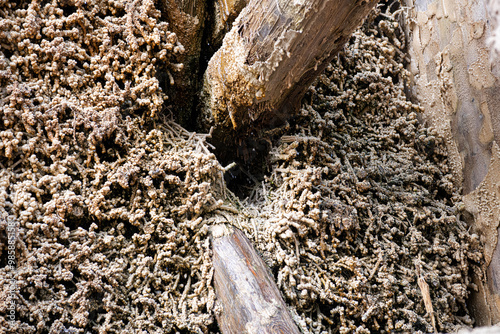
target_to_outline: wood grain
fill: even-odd
[[[280,333],[287,334],[299,334],[300,332],[295,324],[265,263],[256,252],[249,241],[241,231],[231,226],[220,225],[213,228],[212,235],[214,275],[214,284],[218,302],[222,307],[222,311],[216,316],[222,334],[240,334],[249,333],[276,334]]]
[[[376,0],[250,0],[247,6],[242,10],[229,33],[224,38],[223,45],[211,59],[206,72],[202,99],[205,106],[204,113],[211,113],[216,125],[220,124],[237,129],[241,129],[253,122],[257,121],[265,125],[288,116],[293,113],[310,84],[324,69],[377,2]]]

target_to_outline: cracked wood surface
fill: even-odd
[[[220,225],[212,229],[213,262],[214,268],[214,285],[218,301],[223,308],[217,316],[219,327],[223,334],[240,334],[249,333],[275,334],[279,333],[288,334],[299,334],[300,332],[294,322],[267,266],[254,249],[249,241],[241,231],[230,226]]]

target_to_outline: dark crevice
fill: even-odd
[[[215,21],[214,12],[215,4],[215,0],[207,1],[205,19],[201,43],[200,54],[198,60],[198,70],[195,91],[198,93],[194,96],[192,108],[190,113],[190,117],[186,125],[186,128],[191,131],[197,131],[197,120],[200,115],[201,108],[200,103],[200,96],[203,83],[203,77],[208,66],[209,61],[221,45],[214,45],[211,36]]]

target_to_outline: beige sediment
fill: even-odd
[[[0,27],[0,130],[0,253],[4,254],[6,222],[16,222],[19,233],[17,244],[18,317],[13,327],[6,321],[4,301],[10,273],[0,258],[0,327],[16,332],[166,332],[216,333],[215,314],[218,308],[211,282],[213,275],[208,228],[227,222],[245,231],[270,267],[294,319],[304,333],[339,332],[431,332],[433,328],[417,282],[421,275],[428,286],[438,331],[450,331],[473,324],[465,306],[468,290],[474,286],[467,276],[483,261],[480,239],[464,224],[461,199],[448,161],[445,140],[436,129],[423,126],[417,118],[422,109],[408,100],[404,91],[408,75],[404,67],[405,38],[394,11],[375,12],[342,53],[311,88],[298,115],[287,126],[275,130],[268,175],[246,200],[237,200],[225,187],[223,173],[228,173],[210,152],[205,135],[190,132],[160,115],[165,102],[160,71],[170,80],[167,71],[182,70],[175,56],[184,50],[151,1],[87,1],[63,1],[59,7],[34,1],[20,9],[7,2],[0,3],[3,16]]]

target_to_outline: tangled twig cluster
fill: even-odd
[[[200,332],[213,323],[211,311],[214,295],[210,285],[211,265],[207,231],[201,216],[221,206],[222,171],[215,157],[208,150],[203,136],[188,132],[169,120],[162,121],[157,118],[166,98],[160,86],[173,83],[169,73],[183,68],[174,58],[184,51],[175,34],[169,31],[153,1],[81,1],[77,0],[35,1],[0,1],[0,254],[6,252],[6,228],[8,222],[15,222],[18,229],[16,248],[17,271],[10,273],[2,256],[0,262],[0,328],[12,333],[67,332],[175,331],[181,329]],[[10,274],[14,273],[17,284],[16,323],[7,323],[5,316]]]
[[[151,332],[185,330],[192,332],[204,332],[213,322],[214,291],[210,284],[212,276],[211,255],[207,226],[222,219],[209,213],[223,209],[224,186],[221,167],[206,146],[204,136],[188,132],[173,122],[167,122],[146,132],[139,118],[129,119],[125,124],[130,133],[123,138],[132,145],[123,152],[125,158],[95,163],[92,168],[86,168],[75,159],[68,158],[55,161],[48,166],[36,163],[37,172],[20,169],[5,169],[0,172],[1,194],[6,200],[2,208],[3,221],[0,229],[5,232],[7,220],[15,220],[20,229],[17,244],[18,258],[16,280],[19,291],[17,303],[17,320],[13,329],[3,316],[0,323],[12,332],[36,332],[44,329],[57,333],[67,329],[77,333],[86,330],[108,332],[147,330]],[[8,292],[8,267],[2,267],[2,295]]]
[[[472,326],[465,302],[469,292],[474,286],[469,277],[471,270],[478,270],[482,254],[478,235],[470,233],[461,216],[463,205],[448,165],[443,140],[433,130],[422,125],[417,118],[421,108],[409,101],[405,94],[406,75],[403,33],[397,20],[400,11],[380,6],[363,28],[356,32],[345,50],[317,81],[304,101],[301,112],[284,131],[279,144],[271,153],[272,166],[270,175],[254,192],[247,204],[255,209],[247,230],[276,274],[278,283],[306,333],[355,332],[432,332],[434,325],[442,332],[451,332],[462,326]]]
[[[449,331],[472,323],[464,304],[468,289],[473,288],[468,275],[482,259],[478,236],[470,233],[462,219],[459,191],[453,183],[441,137],[418,122],[419,108],[406,98],[405,39],[397,20],[398,4],[379,8],[315,84],[303,102],[301,112],[282,131],[279,143],[270,154],[270,173],[249,198],[239,203],[224,188],[223,169],[208,149],[205,137],[185,130],[172,121],[158,118],[166,97],[160,87],[171,80],[170,72],[183,68],[174,61],[183,48],[161,19],[153,1],[38,0],[14,2],[0,1],[0,243],[0,327],[15,333],[153,332],[215,332],[214,317],[217,307],[211,282],[212,268],[208,226],[228,221],[247,232],[269,265],[303,333],[433,331],[430,301],[438,331]],[[7,322],[5,298],[11,273],[5,262],[7,221],[17,225],[16,323]]]

